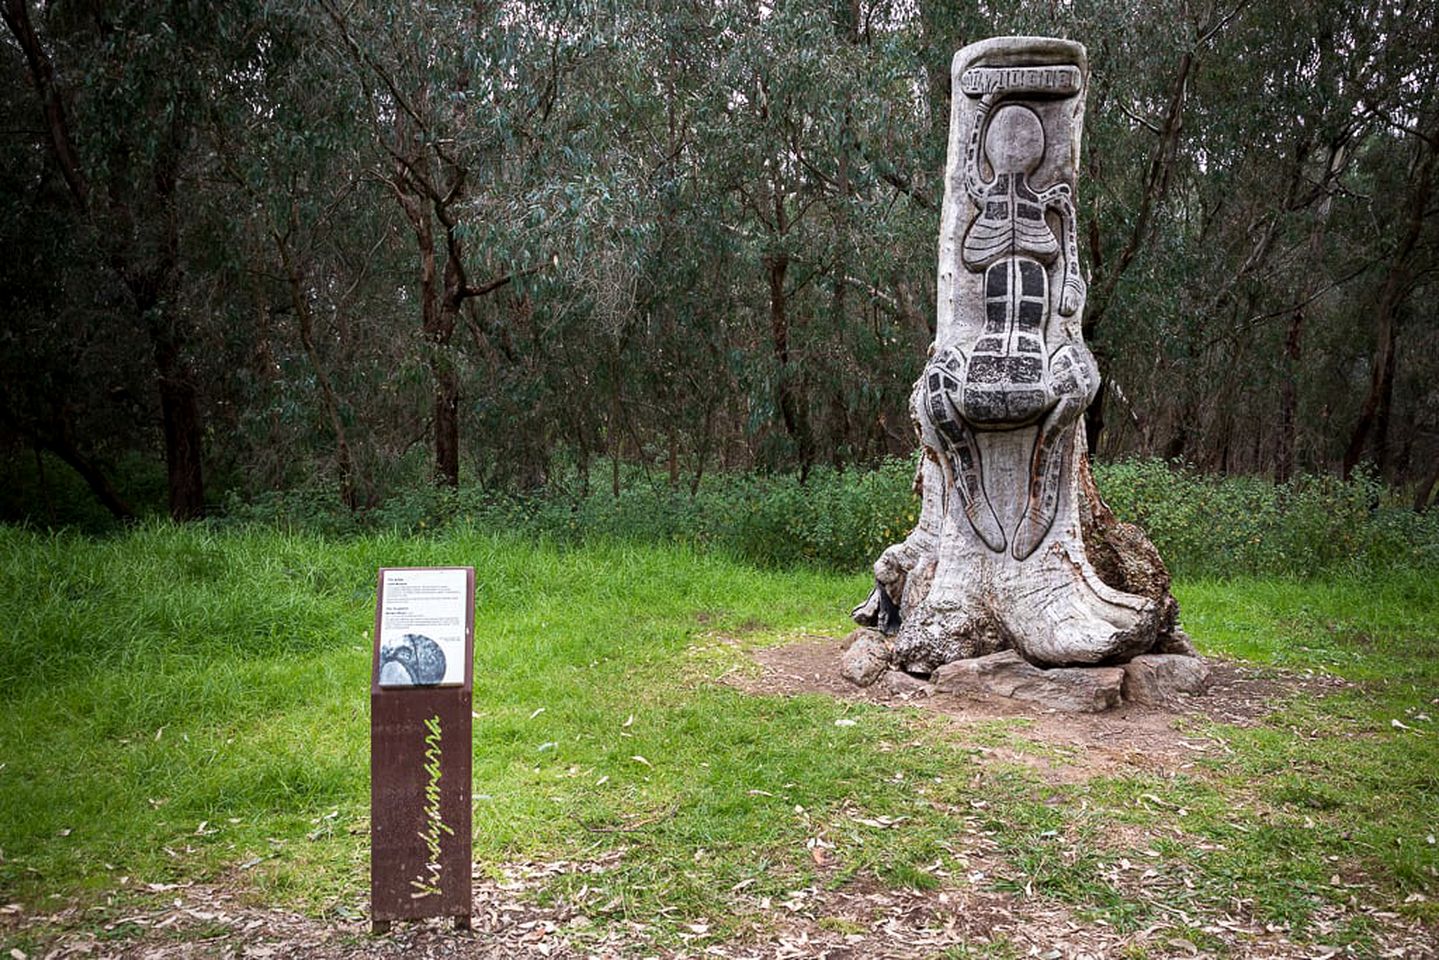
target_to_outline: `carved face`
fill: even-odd
[[[1032,173],[1044,156],[1045,142],[1042,122],[1034,111],[1024,106],[1006,105],[996,112],[990,122],[985,137],[985,152],[996,174]]]

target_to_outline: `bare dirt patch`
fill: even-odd
[[[996,723],[1012,722],[1013,740],[1046,748],[1037,753],[996,742],[980,748],[986,760],[1025,764],[1055,782],[1072,782],[1125,771],[1169,772],[1190,767],[1196,759],[1229,751],[1225,742],[1203,732],[1207,721],[1252,727],[1287,700],[1300,694],[1325,695],[1349,686],[1349,682],[1331,675],[1291,673],[1211,658],[1212,684],[1207,695],[1191,698],[1184,709],[1176,712],[1129,703],[1099,714],[1062,713],[1002,697],[937,694],[920,681],[880,682],[869,688],[858,689],[840,677],[840,659],[847,643],[842,638],[812,637],[800,642],[748,652],[763,670],[757,675],[726,674],[724,682],[753,694],[824,694],[847,700],[920,708],[944,715],[953,722],[957,735],[972,734],[983,745]]]

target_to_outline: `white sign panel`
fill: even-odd
[[[465,677],[465,635],[467,620],[467,570],[462,568],[384,570],[382,578],[380,621],[380,663],[379,686],[386,687],[462,685]]]

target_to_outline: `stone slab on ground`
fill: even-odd
[[[1207,663],[1199,657],[1174,654],[1146,654],[1135,657],[1123,666],[1122,696],[1125,701],[1156,707],[1173,707],[1181,705],[1186,697],[1200,695],[1206,692],[1210,678],[1210,669]]]
[[[890,651],[888,642],[880,631],[863,627],[853,631],[846,639],[847,648],[841,659],[841,674],[845,679],[859,687],[867,687],[873,684],[888,670],[890,662]]]
[[[894,696],[904,699],[928,696],[934,692],[934,684],[895,668],[885,672],[881,685],[885,691]]]
[[[1099,667],[1042,669],[1027,662],[1016,652],[1008,650],[982,657],[956,661],[942,665],[931,675],[936,691],[944,693],[979,694],[995,695],[1034,703],[1039,706],[1067,712],[1093,713],[1119,705],[1125,673],[1122,667]]]

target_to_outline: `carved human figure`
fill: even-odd
[[[1028,180],[1043,159],[1046,146],[1043,124],[1033,110],[1017,103],[995,107],[996,93],[982,96],[964,162],[965,189],[978,211],[963,239],[961,258],[966,270],[984,274],[984,322],[967,353],[958,343],[935,353],[922,376],[924,398],[918,411],[924,443],[941,453],[948,488],[953,487],[974,530],[991,550],[1002,553],[1010,543],[990,502],[973,429],[1012,429],[1040,422],[1034,445],[1025,510],[1013,535],[1012,555],[1021,560],[1032,554],[1054,521],[1068,445],[1061,442],[1095,394],[1099,380],[1097,366],[1081,339],[1058,336],[1050,330],[1054,307],[1065,317],[1081,310],[1086,290],[1078,268],[1075,219],[1070,187],[1064,182],[1036,191]],[[1061,290],[1055,305],[1050,288],[1049,267],[1063,254]],[[994,175],[986,181],[981,168],[980,143]],[[1063,237],[1062,245],[1046,218],[1056,213]]]
[[[1074,199],[1088,71],[1084,48],[1074,41],[1037,37],[998,37],[970,45],[955,54],[945,197],[940,219],[935,342],[913,394],[912,413],[924,449],[915,486],[923,502],[915,530],[877,558],[873,593],[852,612],[857,623],[892,635],[891,663],[915,674],[955,660],[1012,648],[1034,665],[1055,666],[1116,662],[1174,641],[1177,613],[1162,562],[1141,532],[1112,519],[1088,476],[1081,415],[1099,387],[1098,369],[1081,336],[1086,287],[1080,272]]]

